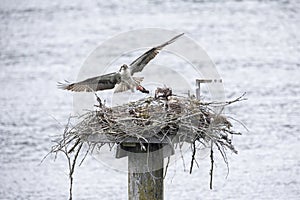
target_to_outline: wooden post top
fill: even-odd
[[[199,86],[201,82],[202,83],[222,83],[222,79],[196,79],[196,85]]]

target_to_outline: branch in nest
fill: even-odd
[[[192,157],[190,169],[190,175],[192,173],[193,165],[193,164],[195,160],[196,149],[196,145],[195,144],[196,140],[194,140],[192,144],[192,148],[193,152],[192,153]]]
[[[209,105],[214,106],[224,106],[229,105],[236,102],[241,101],[247,100],[247,98],[243,98],[246,94],[246,92],[244,93],[239,97],[235,99],[230,101],[220,102],[201,102],[200,104],[205,106]]]
[[[211,141],[211,147],[210,156],[211,162],[210,177],[210,189],[212,189],[213,185],[213,169],[214,165],[213,150],[213,141]]]

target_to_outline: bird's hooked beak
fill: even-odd
[[[119,72],[123,71],[129,68],[128,67],[126,64],[123,64],[120,68]]]

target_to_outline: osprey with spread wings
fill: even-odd
[[[134,91],[134,89],[138,90],[144,93],[148,93],[150,92],[140,85],[144,77],[133,77],[134,74],[142,71],[147,64],[157,55],[162,48],[174,42],[177,38],[181,37],[184,33],[183,33],[176,36],[170,40],[158,46],[152,48],[133,61],[129,66],[125,64],[121,66],[118,72],[111,73],[91,78],[75,83],[58,83],[58,88],[66,90],[69,90],[77,92],[93,92],[103,90],[111,89],[115,88],[114,92],[121,92],[129,90]]]

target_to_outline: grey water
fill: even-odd
[[[73,101],[71,93],[56,89],[56,81],[75,80],[82,64],[91,51],[107,39],[122,32],[143,28],[161,28],[185,33],[203,47],[216,66],[224,84],[227,99],[232,99],[247,91],[247,100],[233,105],[227,110],[227,114],[245,124],[249,131],[240,128],[244,135],[234,137],[233,142],[239,152],[237,155],[228,152],[230,171],[227,177],[227,168],[219,154],[216,159],[213,190],[209,190],[209,154],[205,149],[199,152],[198,159],[199,165],[190,176],[184,165],[189,166],[189,155],[184,160],[178,159],[170,166],[165,182],[165,199],[300,199],[300,124],[300,79],[300,10],[300,1],[261,1],[257,0],[249,1],[170,1],[157,0],[153,1],[75,1],[1,0],[0,5],[0,109],[0,199],[68,199],[68,180],[66,160],[60,154],[54,162],[54,156],[50,156],[41,164],[41,160],[50,150],[54,136],[61,134],[68,117],[73,111]],[[89,156],[75,172],[74,199],[127,199],[127,172],[114,160],[113,151],[102,151]]]

